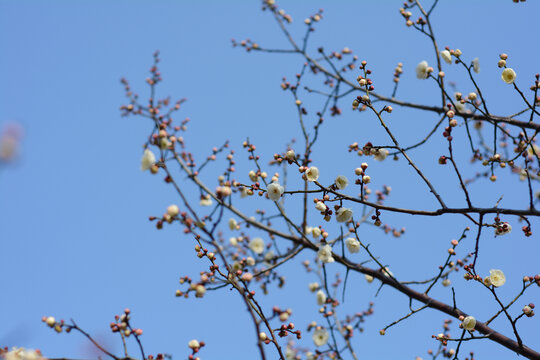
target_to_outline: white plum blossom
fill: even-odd
[[[314,343],[317,347],[324,346],[327,342],[329,338],[329,334],[326,330],[321,328],[314,331],[312,338]]]
[[[294,150],[291,149],[286,152],[286,158],[291,161],[295,159],[295,154]]]
[[[272,182],[272,183],[268,185],[267,189],[268,197],[273,201],[278,201],[283,193],[284,191],[284,187],[280,185],[280,184],[276,182]]]
[[[312,182],[316,181],[319,177],[319,171],[317,167],[313,166],[309,168],[308,168],[305,173],[306,179],[311,182]]]
[[[365,273],[365,278],[368,283],[372,283],[374,281],[374,277],[370,275],[366,274]]]
[[[428,71],[427,73],[428,65],[427,61],[423,61],[419,63],[416,68],[416,75],[418,79],[426,79],[428,76]]]
[[[360,246],[361,248],[360,242],[356,239],[352,237],[350,237],[345,240],[345,243],[350,253],[358,253],[360,250]]]
[[[322,232],[320,228],[318,227],[314,227],[311,232],[313,237],[316,239],[317,238],[321,235]]]
[[[236,246],[238,243],[238,241],[236,237],[230,237],[229,240],[229,244],[232,246]]]
[[[39,351],[30,349],[20,348],[13,347],[11,350],[3,354],[3,358],[6,360],[43,360],[45,359]]]
[[[265,261],[269,262],[270,261],[275,258],[275,254],[273,250],[269,250],[269,251],[265,253],[264,257]]]
[[[238,227],[237,221],[233,218],[230,218],[228,222],[229,229],[232,230],[236,230]]]
[[[326,211],[327,207],[322,201],[318,201],[315,205],[315,207],[319,212],[323,212]]]
[[[200,343],[195,339],[192,339],[194,340],[189,341],[188,346],[189,348],[194,349],[195,349],[200,347]]]
[[[505,284],[506,280],[504,273],[500,270],[499,270],[494,269],[490,270],[490,277],[489,275],[490,282],[493,286],[498,287],[499,287]]]
[[[353,214],[352,209],[348,208],[344,208],[342,207],[336,211],[336,220],[339,222],[347,222],[350,220],[351,220]]]
[[[389,269],[388,267],[384,267],[386,268],[382,269],[383,274],[388,277],[393,277],[394,275]]]
[[[177,205],[173,204],[174,205],[170,205],[167,209],[167,214],[172,217],[174,217],[178,215],[179,213],[179,209]]]
[[[321,306],[325,304],[327,299],[327,297],[325,293],[321,290],[320,290],[316,293],[317,303],[317,304]]]
[[[474,329],[476,325],[476,319],[472,316],[468,316],[463,319],[462,324],[463,328],[470,331]]]
[[[149,169],[150,169],[151,166],[155,164],[156,160],[156,158],[154,154],[151,150],[147,149],[145,149],[141,160],[141,171],[145,171]]]
[[[473,71],[478,74],[480,71],[480,67],[479,60],[480,59],[477,58],[473,59],[472,63],[473,67]]]
[[[313,292],[317,291],[320,287],[319,283],[317,282],[313,282],[308,285],[310,291]]]
[[[257,254],[261,254],[264,252],[265,246],[264,240],[262,238],[256,237],[250,241],[248,246],[253,252]]]
[[[379,149],[377,153],[375,154],[374,159],[378,161],[384,161],[387,157],[389,153],[390,152],[386,149]]]
[[[516,77],[516,72],[511,68],[507,68],[502,72],[501,77],[504,82],[508,84],[512,84],[515,81]]]
[[[200,203],[201,206],[211,206],[213,202],[211,196],[208,194],[206,195],[201,196]]]
[[[348,186],[349,181],[348,180],[345,176],[341,175],[340,175],[336,177],[335,182],[336,186],[339,190],[343,190],[344,189]]]
[[[324,263],[331,263],[335,261],[332,255],[332,247],[329,245],[324,245],[319,248],[317,256],[318,256],[319,260],[323,262]]]
[[[440,54],[442,58],[447,64],[451,64],[452,63],[452,59],[451,54],[448,50],[444,50],[440,52]]]
[[[452,282],[448,279],[445,279],[442,281],[442,285],[445,287],[449,286],[451,283]]]
[[[249,177],[252,182],[256,182],[258,181],[258,177],[255,171],[251,170],[248,174]]]

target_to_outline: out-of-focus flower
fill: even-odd
[[[314,344],[318,347],[325,345],[327,343],[329,336],[328,332],[326,330],[321,328],[314,331],[312,338],[314,342]]]
[[[20,348],[13,347],[11,350],[3,354],[4,360],[46,360],[39,351],[30,349]]]
[[[442,58],[446,63],[451,64],[452,62],[452,58],[450,52],[448,50],[444,50],[440,52],[440,54]]]
[[[229,229],[232,230],[236,230],[238,229],[238,225],[237,222],[234,218],[230,218],[228,222]]]
[[[151,166],[155,164],[156,160],[156,158],[154,154],[151,150],[147,149],[145,149],[141,160],[141,171],[145,171],[149,169],[150,169]]]
[[[321,306],[325,304],[327,299],[327,297],[325,293],[321,290],[320,290],[316,293],[317,303],[317,304]]]
[[[377,153],[375,154],[374,159],[378,161],[382,161],[386,159],[389,153],[390,152],[386,149],[379,149]]]
[[[5,126],[0,136],[0,162],[7,162],[13,160],[17,153],[22,135],[22,130],[21,126],[15,123],[10,123]]]
[[[258,237],[256,237],[249,242],[249,245],[248,245],[251,250],[257,254],[260,254],[264,252],[265,245],[263,239]]]
[[[200,201],[200,205],[203,206],[211,206],[213,202],[211,196],[208,194],[204,195],[202,195]]]
[[[473,71],[478,74],[480,71],[480,67],[479,60],[480,59],[477,58],[473,59],[472,63],[473,67]]]

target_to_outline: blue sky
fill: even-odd
[[[240,145],[249,135],[264,160],[283,150],[292,137],[300,138],[293,98],[278,87],[283,76],[291,78],[301,69],[302,59],[295,55],[249,53],[231,46],[231,39],[251,38],[263,46],[282,49],[288,46],[271,16],[260,11],[259,1],[0,1],[0,110],[0,126],[14,120],[23,125],[25,134],[17,161],[0,172],[0,276],[2,287],[0,299],[0,345],[40,348],[47,357],[91,357],[88,343],[77,334],[55,334],[39,322],[43,315],[72,318],[119,354],[122,343],[108,331],[108,323],[126,307],[131,307],[135,326],[142,327],[146,353],[170,352],[177,360],[188,356],[187,342],[194,337],[209,343],[201,353],[202,359],[250,359],[257,355],[252,328],[239,297],[225,290],[200,299],[179,300],[174,297],[179,275],[195,276],[207,266],[194,256],[193,243],[176,226],[157,232],[147,216],[162,214],[167,205],[178,201],[172,189],[158,178],[139,170],[142,145],[152,127],[141,119],[120,117],[119,106],[126,103],[119,79],[125,76],[143,99],[149,95],[145,83],[154,50],[161,50],[163,82],[158,89],[160,95],[189,99],[178,116],[192,118],[186,140],[192,152],[204,156],[227,138],[238,153],[238,177],[246,179],[250,167]],[[423,36],[405,27],[398,11],[401,1],[285,1],[280,4],[296,19],[291,28],[298,38],[304,33],[302,20],[322,6],[325,15],[312,39],[312,50],[321,45],[332,51],[349,46],[373,69],[378,93],[391,93],[393,68],[401,61],[405,68],[397,98],[435,104],[437,100],[433,84],[415,79],[414,68],[422,59],[434,64],[431,46]],[[509,114],[522,108],[511,88],[502,82],[496,63],[501,52],[509,53],[509,65],[518,71],[518,84],[525,89],[538,69],[535,23],[540,5],[533,1],[518,4],[502,1],[441,1],[433,16],[440,45],[461,49],[466,59],[480,58],[482,70],[477,79],[490,100],[492,113]],[[429,219],[384,214],[389,223],[408,229],[398,240],[368,226],[365,235],[401,279],[413,279],[436,271],[452,238],[457,238],[468,223],[460,216]],[[433,311],[422,313],[380,337],[378,330],[407,312],[407,298],[385,288],[376,299],[375,315],[367,320],[365,333],[354,337],[364,358],[413,358],[436,346],[430,335],[438,333],[444,317]],[[346,152],[347,146],[353,142],[391,143],[371,117],[350,112],[344,102],[344,116],[328,119],[314,155],[323,182],[330,183],[338,173],[351,173],[361,160]],[[519,291],[521,275],[538,272],[538,236],[525,239],[515,218],[508,218],[516,231],[505,237],[485,236],[480,269],[486,273],[492,268],[504,269],[508,280],[500,295],[509,301]],[[370,164],[375,186],[392,185],[391,204],[433,208],[437,205],[404,162]],[[294,308],[292,320],[305,330],[305,324],[317,318],[317,305],[306,284],[315,278],[302,272],[299,264],[290,264],[282,270],[288,279],[287,286],[262,303]],[[527,186],[503,171],[497,183],[478,182],[470,186],[475,204],[490,207],[504,194],[502,206],[526,207]],[[451,168],[434,166],[441,152],[439,135],[411,156],[424,166],[437,187],[444,188],[450,206],[464,205]],[[394,107],[390,123],[404,145],[420,140],[431,128],[434,116]],[[485,317],[496,304],[457,275],[452,279],[465,310]],[[358,312],[374,299],[376,287],[352,275],[345,308]],[[493,344],[480,341],[473,346],[480,358],[517,356]],[[520,322],[525,342],[533,345],[540,329],[537,317]],[[463,94],[473,90],[462,72],[454,65],[444,68]],[[456,148],[469,177],[477,170],[467,165],[467,147]],[[448,288],[439,288],[433,296],[449,302]],[[304,94],[306,104],[317,109],[320,99]],[[531,289],[523,303],[538,300],[538,289]],[[493,325],[507,335],[512,334],[504,320]],[[470,238],[460,254],[473,250]],[[215,187],[215,176],[206,178]]]

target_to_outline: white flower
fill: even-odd
[[[200,203],[201,206],[211,206],[213,202],[211,196],[207,194],[208,195],[201,196]]]
[[[322,212],[326,211],[327,207],[322,201],[318,201],[315,205],[315,207],[318,211]]]
[[[268,197],[273,201],[278,201],[283,193],[284,192],[284,188],[279,183],[275,182],[274,182],[270,184],[269,184],[267,188]]]
[[[388,267],[384,267],[386,268],[382,269],[383,274],[388,277],[393,277],[394,275],[389,269]]]
[[[444,279],[442,282],[442,285],[446,287],[450,285],[451,283],[452,282],[448,279]]]
[[[505,284],[506,280],[504,273],[500,270],[492,269],[491,271],[490,269],[490,274],[489,278],[492,285],[496,287],[499,287]]]
[[[375,156],[374,155],[374,159],[378,161],[382,161],[386,159],[389,153],[390,152],[386,149],[379,149]]]
[[[370,275],[366,274],[365,273],[365,278],[368,283],[372,283],[374,281],[374,277]]]
[[[288,360],[295,360],[295,356],[296,356],[295,352],[291,347],[290,345],[287,345],[285,352],[285,359]]]
[[[161,137],[160,144],[160,149],[165,150],[169,148],[172,144],[166,137],[162,138]]]
[[[254,258],[250,256],[249,255],[246,259],[246,264],[249,266],[254,266],[255,264],[256,263]]]
[[[498,224],[497,224],[495,228],[495,236],[504,235],[510,233],[512,229],[512,226],[507,222],[503,222]]]
[[[319,227],[314,227],[311,232],[313,237],[316,239],[317,238],[320,236],[322,231],[321,230]]]
[[[307,169],[305,173],[306,177],[307,180],[312,182],[317,180],[319,177],[319,171],[317,167],[313,166],[308,169]]]
[[[348,185],[348,180],[345,176],[341,175],[339,175],[335,180],[336,187],[340,190],[341,190],[345,189]]]
[[[416,75],[418,79],[426,79],[428,76],[428,71],[427,73],[428,65],[427,61],[423,61],[419,63],[416,68]]]
[[[469,330],[469,331],[474,329],[476,324],[476,319],[472,316],[466,316],[462,322],[462,325],[464,329]]]
[[[194,339],[190,341],[189,340],[188,347],[192,349],[199,348],[200,346],[199,342],[195,339]]]
[[[472,63],[473,67],[473,71],[478,74],[480,71],[480,67],[479,60],[480,59],[477,58],[473,59]]]
[[[240,193],[240,197],[243,198],[247,197],[249,194],[249,189],[246,187],[242,187]]]
[[[265,246],[264,242],[262,238],[256,237],[258,238],[255,238],[250,241],[248,246],[254,253],[259,254],[263,253],[264,251]]]
[[[286,152],[286,158],[291,161],[295,159],[295,154],[294,150],[291,149]]]
[[[442,58],[446,63],[451,64],[452,62],[452,58],[450,52],[448,50],[444,50],[440,52],[440,54]]]
[[[236,246],[238,243],[238,241],[236,237],[230,237],[229,240],[229,244],[233,246]]]
[[[273,250],[269,250],[269,251],[265,253],[264,257],[265,261],[271,261],[273,258],[274,260],[275,254]]]
[[[317,282],[313,282],[308,285],[310,291],[313,292],[317,291],[320,287],[319,283]]]
[[[229,229],[232,230],[236,230],[238,227],[237,221],[233,218],[230,218],[228,222]]]
[[[7,360],[42,360],[46,359],[41,355],[42,354],[38,351],[30,349],[20,348],[13,347],[10,351],[3,354],[4,359]]]
[[[356,239],[352,237],[350,237],[346,239],[345,243],[350,253],[358,253],[360,250],[360,242]]]
[[[206,291],[206,287],[205,289],[204,285],[198,284],[200,285],[196,285],[195,290],[196,294],[194,295],[198,298],[202,298],[204,295]]]
[[[352,209],[348,208],[343,208],[338,209],[336,213],[336,220],[339,222],[347,222],[350,220],[351,220],[353,214]]]
[[[306,355],[306,360],[314,360],[316,359],[314,354],[312,352],[308,352],[304,355]]]
[[[456,101],[455,103],[455,107],[458,112],[460,113],[464,113],[466,109],[465,104],[461,103],[460,101]]]
[[[258,181],[258,177],[256,173],[254,172],[256,171],[251,170],[248,174],[249,177],[252,182],[256,182]]]
[[[179,214],[179,210],[178,206],[173,204],[174,205],[170,205],[167,209],[167,214],[172,217],[174,217],[178,215]]]
[[[507,83],[507,84],[511,84],[515,81],[516,77],[516,72],[511,68],[505,68],[507,69],[503,70],[501,77],[503,81]]]
[[[321,290],[320,290],[316,293],[317,303],[317,304],[321,306],[325,304],[327,299],[327,297],[325,293]]]
[[[327,343],[329,336],[328,332],[324,329],[319,329],[315,330],[312,336],[315,345],[318,347],[325,345]]]
[[[335,261],[332,255],[332,247],[329,245],[325,245],[320,247],[317,254],[319,259],[320,260],[324,263],[331,263]]]
[[[145,171],[149,169],[150,169],[151,166],[155,164],[156,160],[154,153],[150,150],[149,149],[145,149],[141,161],[141,171]]]

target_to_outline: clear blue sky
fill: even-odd
[[[203,359],[251,359],[257,356],[252,327],[239,296],[225,290],[200,299],[179,300],[174,297],[179,275],[196,275],[207,266],[194,256],[192,240],[175,227],[158,232],[147,220],[149,215],[161,215],[167,205],[177,201],[172,190],[158,178],[139,170],[143,144],[151,125],[138,118],[120,118],[119,106],[125,103],[120,77],[126,77],[143,100],[148,94],[144,82],[155,50],[161,50],[163,81],[158,94],[189,98],[179,116],[193,119],[186,140],[194,153],[203,156],[227,138],[239,153],[239,178],[247,179],[248,166],[240,144],[248,135],[266,160],[283,149],[292,136],[300,137],[292,97],[278,88],[282,77],[293,78],[303,64],[299,56],[251,53],[231,47],[231,40],[249,37],[264,46],[287,48],[287,44],[270,14],[261,12],[259,1],[50,1],[0,0],[0,125],[17,120],[26,130],[18,161],[0,173],[0,345],[40,348],[47,357],[92,357],[91,346],[78,334],[56,334],[39,322],[43,314],[74,320],[119,354],[122,343],[110,333],[107,324],[126,307],[131,307],[135,326],[143,328],[146,353],[170,353],[178,360],[188,356],[187,342],[194,337],[209,343],[201,353]],[[422,59],[434,64],[432,47],[423,36],[405,27],[398,11],[401,1],[284,1],[280,4],[296,19],[291,31],[298,36],[304,33],[302,20],[321,6],[326,11],[311,44],[338,51],[346,45],[371,64],[378,92],[390,94],[395,64],[405,64],[399,98],[435,104],[433,84],[415,79],[414,68]],[[496,64],[501,51],[510,54],[509,65],[517,70],[519,85],[525,89],[539,68],[537,32],[538,1],[441,1],[433,17],[440,45],[461,49],[466,59],[480,58],[482,69],[478,79],[492,105],[490,111],[506,115],[522,108],[510,87],[502,82]],[[463,217],[449,216],[437,220],[387,214],[384,218],[394,225],[407,227],[407,234],[398,240],[369,227],[365,233],[399,279],[412,279],[435,273],[452,238],[457,238],[467,224]],[[411,359],[438,345],[429,337],[439,332],[444,316],[429,310],[390,330],[385,338],[378,335],[378,330],[407,312],[407,298],[385,288],[376,300],[375,315],[367,320],[365,333],[354,336],[363,359]],[[351,142],[391,143],[370,117],[351,113],[343,102],[344,116],[328,119],[314,156],[324,182],[331,182],[337,173],[351,173],[359,161],[345,150]],[[480,269],[486,273],[492,268],[502,268],[508,276],[500,295],[508,301],[519,291],[522,275],[538,272],[538,227],[532,238],[524,238],[516,218],[508,218],[516,231],[503,238],[485,234]],[[376,184],[393,186],[390,204],[433,209],[436,203],[402,160],[389,168],[375,162],[371,169]],[[317,279],[304,275],[298,263],[282,269],[289,283],[264,305],[294,308],[293,320],[303,331],[310,320],[319,320],[316,303],[306,284]],[[504,172],[499,174],[501,182],[472,184],[473,202],[490,207],[504,194],[502,205],[526,208],[526,186]],[[463,205],[461,193],[450,169],[433,165],[441,152],[439,135],[425,150],[411,152],[439,188],[445,188],[450,205]],[[395,108],[389,125],[398,130],[403,144],[420,140],[432,127],[434,116]],[[457,275],[453,277],[459,305],[482,320],[496,304]],[[378,287],[352,275],[345,307],[352,311],[365,309]],[[474,344],[478,358],[517,358],[513,353],[487,341]],[[519,322],[526,343],[538,348],[539,316]],[[464,94],[474,90],[454,64],[446,72]],[[469,178],[476,170],[467,166],[468,152],[458,149]],[[450,302],[450,289],[440,287],[433,295]],[[522,302],[539,300],[539,289],[532,289]],[[502,319],[493,326],[508,335],[512,333]],[[461,255],[474,249],[471,238],[460,250]],[[317,97],[306,97],[307,104],[316,104]]]

